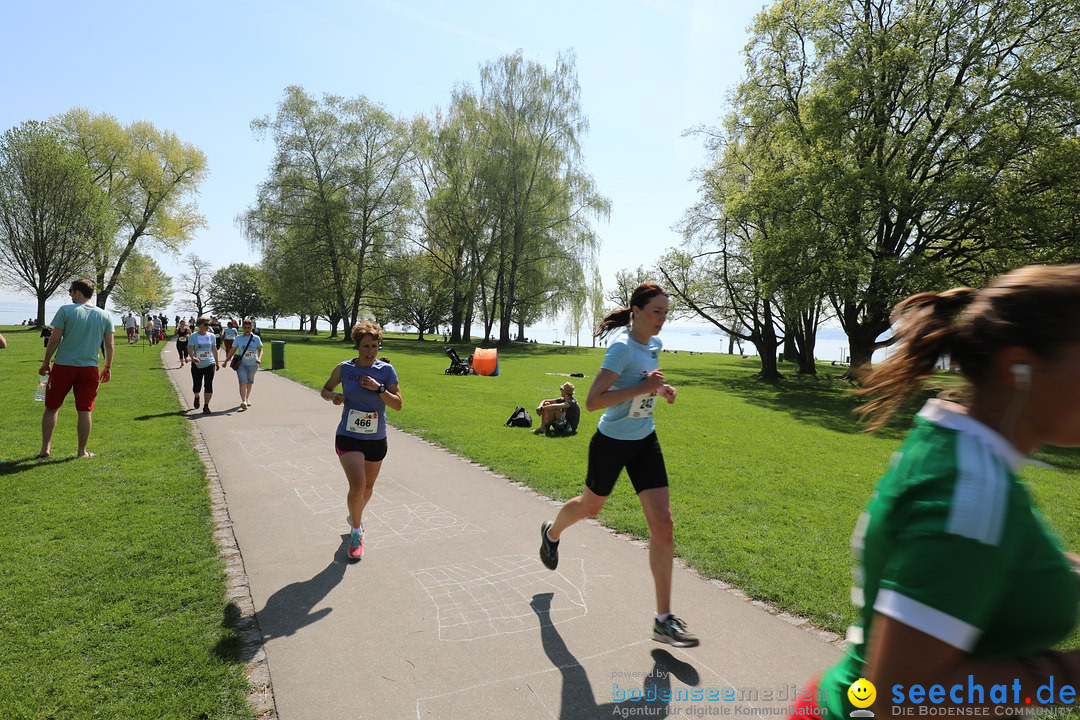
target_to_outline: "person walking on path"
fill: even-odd
[[[192,359],[191,372],[193,381],[194,409],[200,409],[200,394],[205,383],[205,397],[202,406],[202,414],[211,414],[210,403],[213,392],[213,382],[218,363],[217,339],[214,334],[208,332],[209,319],[202,317],[197,320],[198,331],[189,338],[189,353]]]
[[[545,434],[550,429],[555,435],[568,435],[576,432],[580,419],[580,407],[574,395],[575,387],[572,382],[565,382],[560,388],[560,398],[542,400],[536,411],[540,420],[540,426],[533,431],[536,434]]]
[[[44,458],[51,455],[51,440],[56,424],[58,412],[69,392],[74,391],[77,416],[77,435],[78,441],[76,458],[94,457],[87,449],[92,427],[92,415],[99,384],[109,382],[114,350],[114,330],[112,317],[104,310],[90,304],[94,291],[93,281],[78,278],[70,285],[69,294],[73,304],[61,306],[52,320],[52,331],[38,375],[48,375],[44,412],[42,420],[42,445],[37,457]],[[104,347],[105,364],[99,375],[98,368],[99,348]],[[50,369],[50,362],[55,354],[55,360]]]
[[[995,708],[997,714],[1022,715],[1049,701],[1038,687],[1080,685],[1080,651],[1056,652],[1051,649],[1070,635],[1077,621],[1078,583],[1059,541],[1039,513],[1017,471],[1040,446],[1080,447],[1080,265],[1024,267],[995,279],[985,289],[955,288],[944,292],[915,294],[897,305],[892,319],[899,342],[886,360],[864,375],[860,394],[872,398],[859,411],[876,430],[920,391],[941,357],[949,356],[969,383],[960,400],[928,399],[857,523],[851,544],[858,562],[852,595],[859,621],[848,630],[849,651],[807,694],[815,700],[794,709],[803,716],[820,713],[819,698],[829,717],[845,717],[854,709],[847,688],[864,678],[878,687],[877,715],[896,716],[926,699],[915,688],[945,688],[935,705]],[[982,687],[1008,686],[1011,690],[1001,702],[969,691],[971,677]],[[1024,689],[1014,696],[1014,682]]]
[[[240,359],[239,364],[235,366],[239,385],[240,402],[240,410],[244,411],[250,407],[249,401],[256,373],[260,365],[263,352],[263,343],[260,337],[256,336],[252,333],[252,324],[251,320],[244,320],[243,325],[243,333],[237,337],[235,343],[227,340],[227,344],[231,346],[226,355],[223,366],[229,364],[234,355],[238,355]]]
[[[587,411],[606,409],[590,442],[586,486],[582,494],[566,502],[553,522],[542,523],[540,557],[547,569],[555,570],[558,564],[558,547],[562,533],[576,522],[599,513],[613,489],[617,479],[625,466],[643,510],[650,532],[649,557],[656,595],[656,615],[653,625],[653,639],[679,647],[695,647],[699,641],[671,611],[671,597],[673,566],[673,530],[667,473],[653,418],[654,405],[658,395],[670,404],[676,402],[676,389],[665,382],[657,360],[663,345],[657,336],[666,320],[669,306],[668,294],[656,283],[643,283],[634,290],[629,307],[610,312],[601,322],[596,335],[602,338],[614,329],[629,326],[612,341],[586,399]]]
[[[236,322],[233,318],[229,318],[226,326],[224,330],[224,347],[227,354],[231,352],[233,344],[239,333],[238,326]]]
[[[124,315],[123,321],[129,345],[134,344],[138,341],[137,335],[138,333],[138,320],[130,310],[125,317]]]
[[[362,520],[364,508],[370,500],[383,460],[387,453],[386,406],[400,412],[403,404],[398,377],[392,365],[376,358],[383,333],[380,325],[364,322],[354,326],[350,335],[358,347],[357,357],[336,365],[321,391],[322,398],[342,407],[341,418],[336,430],[335,448],[349,484],[347,498],[350,532],[348,557],[354,561],[362,560],[364,532]],[[340,384],[342,392],[335,391]]]
[[[181,320],[177,328],[176,335],[176,347],[178,355],[180,359],[180,367],[182,368],[188,361],[189,354],[188,349],[189,338],[192,332],[185,321]]]

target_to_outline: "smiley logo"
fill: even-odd
[[[866,708],[873,704],[876,697],[876,689],[873,684],[864,678],[860,678],[849,687],[847,695],[851,704],[857,708]]]

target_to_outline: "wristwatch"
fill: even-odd
[[[380,384],[377,390],[377,394],[380,395],[386,391],[386,385],[384,384]]]

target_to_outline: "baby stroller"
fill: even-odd
[[[450,366],[444,372],[449,375],[469,375],[469,368],[467,364],[461,360],[454,347],[445,347],[444,350],[451,362]]]

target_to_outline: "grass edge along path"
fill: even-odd
[[[6,517],[0,527],[0,676],[0,705],[6,718],[142,718],[249,719],[255,716],[246,696],[250,686],[238,659],[238,638],[224,622],[228,607],[224,568],[214,535],[206,471],[193,447],[189,423],[162,368],[158,348],[128,345],[119,332],[112,381],[100,388],[90,446],[96,458],[75,460],[75,413],[71,395],[60,412],[50,460],[33,459],[39,447],[42,406],[30,397],[43,349],[36,332],[25,328],[2,328],[10,346],[0,354],[6,372],[0,375],[0,401],[5,409],[0,420],[0,503]]]
[[[908,428],[917,405],[899,414],[891,427],[875,435],[864,433],[850,411],[857,405],[840,376],[847,368],[819,365],[819,378],[798,377],[790,364],[782,366],[787,378],[779,385],[756,381],[757,358],[681,352],[661,355],[665,376],[680,392],[676,406],[659,405],[656,422],[670,476],[677,556],[704,578],[716,579],[775,609],[810,620],[815,626],[842,635],[855,615],[849,599],[853,561],[849,543],[854,524]],[[584,413],[577,437],[541,438],[524,429],[503,428],[503,423],[517,404],[532,410],[541,398],[555,397],[562,381],[574,381],[581,403],[602,360],[604,349],[519,344],[499,350],[501,377],[444,376],[448,362],[441,343],[387,334],[382,352],[398,369],[404,397],[404,411],[388,413],[391,424],[559,501],[577,495],[582,490],[589,440],[602,413]],[[1069,548],[1080,547],[1080,457],[1076,451],[1051,451],[1040,457],[1063,469],[1026,468],[1022,473],[1040,507]],[[264,340],[286,339],[286,376],[318,390],[336,363],[354,356],[351,343],[263,329]],[[598,519],[606,526],[640,539],[647,539],[647,527],[625,474]],[[566,378],[559,373],[585,372],[586,378]],[[457,345],[462,358],[472,352],[472,346]],[[1080,635],[1074,634],[1067,645],[1076,646]],[[943,375],[940,383],[956,382]]]

